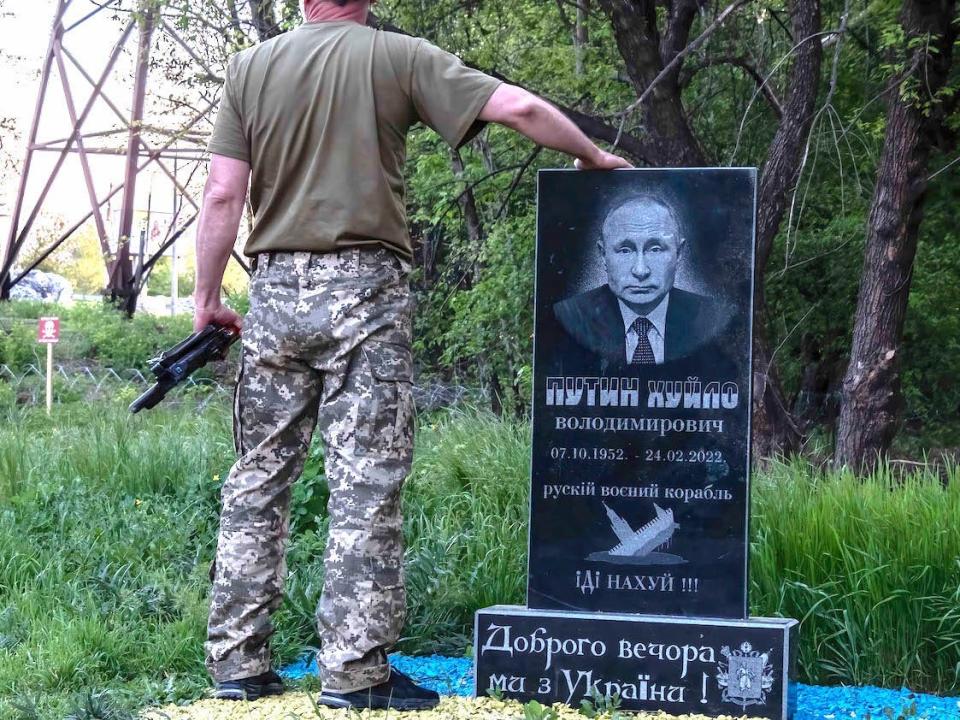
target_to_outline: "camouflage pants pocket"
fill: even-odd
[[[370,391],[361,410],[362,421],[358,423],[357,433],[358,449],[377,455],[402,456],[410,453],[413,443],[414,406],[412,392],[412,362],[410,348],[401,344],[368,341],[360,350],[369,368]]]

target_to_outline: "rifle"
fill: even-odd
[[[131,413],[136,413],[143,409],[151,409],[161,402],[169,391],[188,378],[191,374],[211,361],[224,360],[230,347],[241,335],[238,327],[220,325],[211,323],[172,348],[149,361],[149,365],[157,380],[156,384],[135,400],[129,407]]]

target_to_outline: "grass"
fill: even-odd
[[[796,617],[803,620],[800,665],[818,681],[860,684],[908,682],[911,687],[957,692],[960,666],[960,476],[954,467],[946,479],[924,468],[904,477],[883,467],[865,483],[846,473],[826,473],[796,464],[778,466],[757,480],[752,525],[752,595],[756,612]]]
[[[220,482],[233,460],[226,402],[215,402],[201,412],[169,406],[131,418],[120,401],[110,404],[65,404],[51,421],[39,410],[0,410],[0,719],[127,717],[138,706],[199,698],[208,686],[203,660],[209,565],[215,541]],[[925,471],[898,480],[883,472],[863,482],[796,464],[775,466],[755,479],[751,581],[754,614],[784,614],[802,619],[800,669],[802,681],[865,683],[956,693],[960,645],[960,478],[954,470],[946,481]],[[479,606],[524,601],[529,457],[528,426],[470,410],[421,419],[414,470],[405,491],[409,609],[402,649],[411,652],[465,652],[474,612]],[[286,601],[277,615],[276,661],[289,662],[315,643],[313,615],[323,579],[321,560],[326,528],[322,453],[315,447],[294,496]]]

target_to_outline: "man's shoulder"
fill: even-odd
[[[263,60],[270,57],[277,49],[294,41],[294,31],[289,31],[246,48],[235,53],[230,57],[227,67],[227,74],[243,76],[251,67],[255,68],[263,64]]]
[[[230,62],[242,65],[260,57],[268,57],[281,48],[314,42],[316,37],[313,33],[313,25],[322,25],[326,23],[311,23],[306,26],[302,25],[239,51],[231,57]],[[357,23],[350,23],[339,27],[338,31],[363,42],[375,37],[383,39],[391,50],[413,53],[422,39],[401,33]]]
[[[585,316],[593,316],[608,309],[613,295],[608,285],[603,285],[557,302],[554,306],[554,310],[559,319],[573,319]]]
[[[674,288],[670,291],[669,298],[669,303],[680,309],[692,311],[697,314],[714,306],[715,302],[709,297],[690,291],[678,288]]]
[[[405,33],[397,29],[386,27],[371,28],[372,31],[377,33],[377,36],[394,47],[415,51],[417,47],[426,41],[422,38],[418,36]]]
[[[722,332],[732,320],[732,314],[727,303],[721,299],[675,288],[670,292],[668,309],[666,335],[675,341],[678,337],[682,346],[689,350],[702,345]]]

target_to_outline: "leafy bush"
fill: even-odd
[[[148,290],[153,295],[170,295],[172,276],[172,264],[169,256],[165,255],[156,262],[148,279]],[[188,267],[179,269],[177,274],[178,280],[178,297],[186,297],[193,294],[195,286],[195,268]]]
[[[151,316],[141,313],[130,319],[106,303],[79,303],[69,308],[34,302],[14,302],[0,306],[0,364],[6,364],[17,370],[25,368],[27,364],[42,365],[43,350],[36,343],[36,324],[29,321],[45,315],[58,315],[61,320],[61,341],[54,350],[58,363],[66,360],[93,361],[108,367],[147,369],[147,361],[156,355],[159,350],[173,346],[192,332],[192,320],[189,316],[163,317]]]

